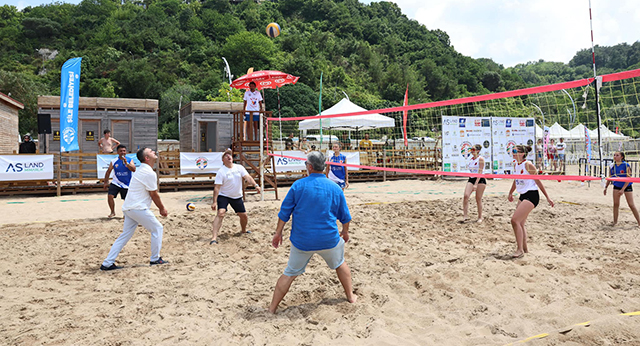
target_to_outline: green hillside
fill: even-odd
[[[588,75],[591,63],[586,64],[583,50],[569,64],[538,62],[507,69],[489,59],[473,59],[456,52],[444,31],[430,29],[407,17],[393,2],[375,2],[367,5],[354,0],[291,0],[231,3],[227,0],[187,1],[174,0],[144,1],[86,0],[77,5],[59,3],[26,8],[21,11],[9,5],[0,6],[0,90],[25,103],[26,109],[21,112],[20,129],[22,133],[36,130],[37,94],[59,94],[61,65],[69,58],[83,56],[80,96],[89,97],[153,98],[161,100],[161,138],[177,138],[177,101],[183,95],[183,103],[192,100],[227,100],[228,83],[224,75],[222,57],[228,59],[235,77],[243,76],[248,68],[280,70],[300,77],[298,85],[281,88],[283,116],[316,114],[320,76],[323,72],[323,105],[326,109],[341,99],[345,91],[354,102],[369,109],[400,105],[407,85],[410,91],[410,103],[419,103],[521,88],[526,86],[572,79],[579,75]],[[614,71],[639,63],[640,42],[625,46],[625,59],[605,59]],[[264,29],[269,22],[279,22],[283,33],[275,39],[267,38]],[[266,94],[268,111],[276,108],[274,91]],[[237,101],[241,94],[237,92],[233,96]]]

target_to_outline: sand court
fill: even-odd
[[[159,219],[165,226],[162,256],[171,263],[149,268],[149,233],[140,227],[116,261],[126,269],[104,273],[97,270],[122,228],[122,218],[107,219],[106,195],[98,194],[55,197],[0,198],[3,220],[0,229],[0,312],[4,317],[0,323],[0,341],[7,345],[43,344],[170,345],[275,345],[505,345],[547,332],[549,337],[528,341],[534,345],[632,344],[640,339],[640,317],[619,315],[640,310],[640,232],[624,203],[621,208],[620,223],[616,228],[604,226],[612,221],[611,196],[603,196],[599,184],[544,182],[557,207],[551,208],[543,200],[527,221],[530,254],[521,259],[507,259],[516,245],[509,221],[516,204],[505,201],[511,181],[490,181],[485,196],[485,221],[481,224],[460,224],[464,181],[397,181],[366,184],[356,183],[346,192],[353,219],[346,254],[359,302],[349,305],[336,276],[317,255],[313,257],[306,273],[297,279],[274,317],[266,312],[277,279],[285,268],[290,246],[287,238],[277,251],[270,246],[280,201],[258,202],[256,196],[248,197],[249,235],[239,235],[238,217],[231,211],[224,220],[218,246],[208,246],[212,219],[209,190],[161,194],[171,215]],[[197,203],[194,213],[184,210],[186,201]],[[590,320],[590,327],[576,326],[561,335],[569,326]],[[475,202],[470,203],[470,217],[475,216]]]

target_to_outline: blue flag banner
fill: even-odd
[[[585,125],[585,141],[586,147],[587,163],[585,167],[585,173],[588,174],[589,172],[589,166],[591,163],[592,145],[590,136],[588,128]]]
[[[61,86],[60,109],[60,132],[61,136],[60,147],[60,152],[79,150],[78,139],[78,114],[79,86],[81,63],[82,57],[70,59],[64,63],[61,73]]]

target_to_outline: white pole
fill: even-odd
[[[259,166],[260,174],[260,188],[261,186],[260,199],[262,201],[264,201],[264,164],[263,166],[264,158],[264,150],[263,145],[264,147],[263,134],[264,128],[263,119],[263,114],[260,114],[260,123],[259,125],[260,129],[259,133],[260,147],[260,162]]]

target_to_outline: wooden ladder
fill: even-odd
[[[235,163],[244,166],[258,184],[260,180],[260,145],[259,141],[234,141],[232,147]],[[276,200],[279,199],[278,195],[277,178],[275,172],[275,160],[273,156],[269,156],[267,150],[266,151],[267,145],[266,141],[263,145],[265,158],[263,162],[263,166],[265,171],[264,178],[264,185],[262,188],[264,192],[273,191],[275,192]],[[243,198],[246,194],[246,184],[243,184]]]

